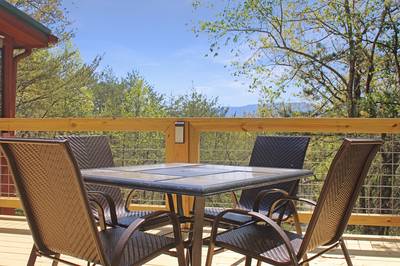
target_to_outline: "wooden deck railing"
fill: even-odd
[[[400,119],[324,118],[71,118],[49,119],[26,119],[20,118],[10,119],[2,118],[0,122],[0,131],[54,131],[58,132],[63,131],[75,132],[84,131],[99,131],[103,132],[122,131],[128,132],[145,131],[153,131],[165,133],[166,162],[186,162],[195,163],[200,161],[200,133],[205,132],[298,132],[323,133],[357,133],[378,134],[383,133],[400,134]],[[400,226],[400,215],[360,214],[352,214],[350,224],[385,226]],[[185,122],[184,144],[175,144],[175,123],[179,120]],[[7,198],[0,198],[0,207],[20,207],[18,199]],[[192,203],[192,198],[186,197],[183,203],[185,211],[188,211]],[[303,223],[310,219],[310,212],[301,212],[300,217]],[[140,209],[149,207],[133,205],[132,208]],[[166,208],[163,206],[153,206],[150,208]]]

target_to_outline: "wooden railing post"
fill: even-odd
[[[184,143],[175,143],[175,122],[179,122],[177,120],[171,123],[166,132],[166,162],[169,163],[198,163],[200,160],[200,132],[193,127],[190,122],[182,120],[184,123]],[[189,215],[193,205],[193,197],[185,196],[184,195],[182,204],[185,215]]]

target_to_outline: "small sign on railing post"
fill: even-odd
[[[184,139],[185,131],[185,122],[183,121],[179,121],[175,122],[175,144],[184,144],[185,142],[185,137]]]

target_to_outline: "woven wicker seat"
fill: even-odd
[[[232,213],[229,213],[224,216],[222,221],[225,226],[230,227],[231,225],[238,226],[246,223],[251,222],[252,219],[251,216],[244,215]],[[216,207],[206,207],[205,210],[205,218],[210,221],[214,220],[219,214],[225,210],[226,210],[226,208]]]
[[[80,169],[115,167],[111,149],[109,144],[109,140],[107,136],[97,135],[87,135],[85,136],[70,136],[60,137],[63,139],[67,139]],[[104,209],[104,214],[107,225],[117,224],[123,227],[127,227],[135,220],[139,218],[152,213],[152,211],[131,211],[127,208],[130,202],[130,197],[134,191],[132,189],[125,202],[121,190],[119,187],[108,186],[86,183],[85,186],[88,191],[98,191],[106,194],[110,196],[115,207],[115,211],[116,221],[112,221],[112,216],[113,210],[110,210],[110,206],[106,199],[102,195],[97,196],[97,200],[100,201]],[[144,226],[145,230],[161,226],[168,222],[168,217],[162,217],[148,222]],[[96,218],[98,217],[97,210],[92,208]],[[91,195],[91,197],[96,197],[96,195]]]
[[[272,227],[255,224],[246,225],[234,230],[221,234],[216,237],[216,242],[221,243],[233,250],[237,249],[240,250],[248,250],[251,257],[256,258],[259,256],[282,263],[289,261],[290,257],[284,243],[276,232]],[[290,240],[290,242],[293,247],[295,253],[298,253],[302,242],[302,237],[297,234],[286,231],[284,231],[287,236]]]
[[[309,137],[263,136],[257,136],[250,160],[249,166],[287,168],[299,169],[303,168],[303,164],[309,141]],[[236,209],[253,210],[256,203],[260,212],[267,214],[273,202],[280,198],[282,192],[286,192],[290,195],[296,195],[299,181],[289,182],[243,190],[238,201],[234,195]],[[222,221],[228,228],[231,225],[237,226],[245,223],[251,221],[251,217],[235,214],[227,214]],[[275,219],[285,219],[292,215],[292,208],[285,206],[280,207],[282,208],[278,208],[274,215]],[[219,213],[224,210],[223,208],[207,207],[205,210],[205,218],[210,221],[214,220]]]
[[[121,265],[131,265],[135,264],[138,258],[145,257],[153,257],[160,254],[160,250],[168,250],[175,247],[175,241],[174,239],[161,236],[144,233],[140,231],[134,232],[129,240],[125,246],[123,253],[123,256],[121,260]],[[119,240],[122,236],[126,230],[122,228],[112,228],[99,233],[100,240],[103,246],[107,258],[111,261],[115,248]]]
[[[37,256],[43,256],[53,259],[55,266],[58,261],[68,263],[59,257],[61,253],[94,263],[104,265],[140,265],[165,252],[172,248],[176,248],[179,265],[185,265],[181,235],[177,216],[173,213],[165,211],[155,212],[147,216],[137,219],[127,228],[120,227],[103,230],[99,232],[89,206],[89,200],[95,204],[98,209],[99,214],[104,212],[100,203],[93,198],[88,199],[77,163],[66,140],[38,140],[16,139],[0,139],[0,146],[7,159],[34,241],[34,245],[27,265],[34,265]],[[173,226],[174,232],[174,239],[145,233],[137,230],[148,221],[158,217],[167,217]],[[100,214],[99,219],[105,219]]]
[[[297,265],[304,264],[340,244],[348,265],[352,265],[350,257],[341,236],[345,230],[353,208],[372,161],[383,141],[376,140],[345,139],[331,165],[323,186],[317,203],[289,195],[285,195],[271,206],[272,208],[281,202],[287,202],[291,204],[294,211],[294,216],[297,217],[294,203],[299,201],[313,205],[315,208],[304,236],[285,231],[274,221],[261,213],[239,209],[225,210],[218,215],[213,223],[206,265],[210,266],[216,245],[242,254],[246,256],[246,265],[250,265],[252,258],[274,265]],[[246,225],[218,234],[218,229],[224,215],[229,213],[246,215],[252,217],[254,223]],[[324,250],[310,258],[306,258],[307,252],[313,251],[320,246]]]

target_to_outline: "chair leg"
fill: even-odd
[[[35,246],[36,245],[33,245],[29,258],[27,264],[27,266],[33,266],[35,263],[37,256],[37,250]]]
[[[210,239],[210,241],[207,254],[206,262],[205,266],[211,266],[212,262],[212,260],[214,253],[215,245]]]
[[[246,256],[245,265],[246,266],[251,266],[252,258],[250,256]]]
[[[302,231],[300,222],[297,212],[294,212],[293,215],[293,221],[295,226],[296,232],[298,235],[302,235]]]
[[[186,251],[186,257],[185,255],[186,265],[192,265],[191,254],[191,249],[189,246]]]
[[[263,261],[257,260],[257,266],[261,266],[262,262]]]
[[[308,259],[307,253],[305,253],[302,258],[303,260],[304,261]],[[306,262],[301,265],[303,266],[309,266],[309,264],[310,263]]]
[[[188,237],[189,246],[187,247],[186,254],[186,265],[192,265],[192,258],[191,253],[192,255],[192,250],[191,246],[193,235],[193,223],[190,223],[190,225]]]
[[[58,265],[58,261],[57,260],[53,260],[52,265],[53,266],[57,266]],[[55,254],[55,256],[54,257],[58,259],[60,258],[60,254]]]
[[[352,266],[353,265],[351,260],[350,255],[343,239],[340,239],[339,241],[341,248],[346,260],[346,262],[348,266]]]
[[[293,219],[296,231],[297,234],[299,235],[303,235],[302,232],[302,230],[299,218],[297,213],[296,211],[293,215]],[[303,260],[307,260],[308,259],[307,254],[304,254],[303,259]],[[309,263],[307,262],[302,265],[306,266],[309,266]]]
[[[184,247],[182,242],[181,244],[177,245],[176,249],[177,253],[178,265],[181,266],[185,266],[187,265],[186,262],[184,251]]]

